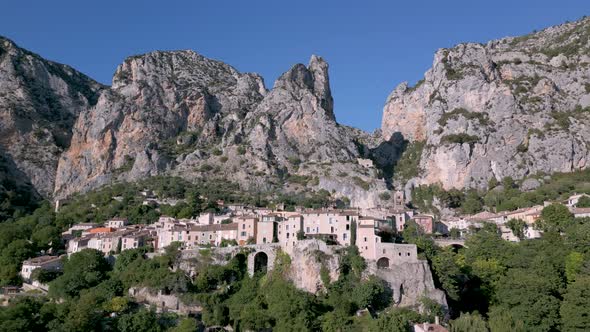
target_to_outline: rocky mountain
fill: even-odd
[[[96,102],[98,93],[104,87],[68,66],[46,60],[17,46],[10,40],[0,37],[0,198],[9,190],[11,195],[36,196],[50,196],[54,189],[57,165],[60,155],[69,147],[74,123],[80,114]]]
[[[401,135],[415,147],[420,146],[419,175],[406,181],[411,184],[440,183],[446,188],[485,187],[490,179],[501,179],[507,176],[519,179],[538,173],[567,172],[587,167],[590,156],[590,42],[590,19],[585,18],[579,21],[553,27],[521,37],[499,39],[484,44],[464,43],[449,49],[440,49],[435,55],[432,67],[416,85],[411,87],[406,83],[400,84],[387,99],[382,120],[382,139],[389,139],[393,134]]]
[[[350,197],[356,205],[374,204],[380,191],[386,190],[385,181],[375,179],[376,168],[361,166],[357,160],[361,155],[356,131],[338,124],[335,119],[327,63],[319,57],[313,55],[308,66],[297,64],[279,78],[270,92],[265,88],[262,78],[255,74],[241,73],[227,64],[206,58],[192,51],[155,52],[129,58],[116,70],[111,88],[102,91],[95,105],[83,112],[75,123],[70,148],[61,156],[57,170],[55,197],[65,197],[75,192],[86,191],[117,180],[133,181],[148,176],[167,173],[191,179],[217,177],[237,182],[244,186],[267,190],[278,187],[293,190],[304,188],[323,188]]]
[[[117,69],[110,87],[104,86],[69,67],[46,60],[17,46],[8,39],[0,38],[0,200],[10,192],[21,191],[35,197],[62,198],[118,181],[131,181],[159,174],[178,175],[190,180],[220,178],[239,183],[242,188],[293,192],[324,189],[337,196],[350,198],[353,206],[365,207],[389,203],[378,198],[386,190],[406,184],[440,183],[446,188],[485,187],[491,178],[523,178],[538,173],[566,172],[586,167],[589,158],[590,88],[589,55],[590,19],[584,19],[520,37],[500,39],[483,44],[466,43],[436,52],[432,67],[414,87],[402,82],[391,94],[385,105],[381,130],[371,134],[338,124],[335,117],[327,64],[321,57],[312,56],[308,65],[297,64],[281,75],[269,91],[259,75],[240,72],[231,66],[190,51],[153,52],[127,58]]]

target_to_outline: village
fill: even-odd
[[[389,233],[401,233],[409,222],[414,222],[424,234],[432,234],[440,246],[454,245],[463,246],[465,236],[488,223],[496,225],[504,240],[514,242],[541,237],[542,232],[535,225],[544,207],[552,202],[519,210],[494,213],[485,211],[477,214],[457,217],[440,218],[408,208],[406,198],[401,190],[393,194],[391,207],[378,207],[362,209],[339,209],[335,208],[313,209],[297,208],[293,211],[284,211],[280,205],[274,209],[252,207],[239,204],[226,204],[221,201],[216,203],[222,208],[222,213],[207,212],[190,219],[178,219],[162,215],[157,222],[150,224],[129,224],[126,218],[112,218],[103,224],[89,223],[75,224],[62,234],[68,255],[87,249],[95,249],[107,256],[115,255],[125,250],[147,247],[152,248],[154,252],[161,252],[175,242],[181,250],[196,250],[215,247],[254,246],[272,245],[290,253],[299,241],[306,239],[319,239],[330,245],[349,246],[354,244],[358,247],[360,255],[367,261],[375,262],[379,268],[387,268],[392,264],[417,259],[416,246],[409,244],[387,243],[380,234]],[[43,290],[44,286],[33,281],[31,276],[34,270],[58,271],[61,267],[61,257],[46,255],[23,261],[21,275],[27,286]],[[575,194],[562,203],[567,206],[575,218],[590,217],[590,208],[578,208],[576,203],[587,194]],[[515,235],[508,225],[509,220],[522,220],[525,224],[522,236]]]

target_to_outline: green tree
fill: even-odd
[[[590,197],[588,196],[582,196],[578,201],[578,202],[576,205],[576,207],[581,208],[586,208],[590,207]]]
[[[590,307],[590,277],[588,276],[578,277],[576,281],[568,285],[560,310],[563,331],[590,331],[590,311],[588,310]]]
[[[461,313],[460,317],[450,322],[450,332],[489,332],[487,324],[483,318],[477,313]]]
[[[177,326],[174,327],[168,330],[168,332],[193,332],[197,331],[198,325],[197,326],[197,321],[193,318],[188,317],[181,320],[180,321]]]
[[[461,204],[461,212],[465,214],[475,214],[483,210],[483,201],[479,194],[475,190],[471,190],[467,192],[464,200]]]
[[[374,332],[386,331],[395,332],[410,332],[414,330],[412,324],[422,322],[423,320],[422,316],[416,312],[406,308],[396,308],[379,315],[378,319],[372,321],[371,325],[369,327],[369,331]]]
[[[389,299],[391,298],[391,294],[388,294],[388,289],[384,281],[372,275],[368,280],[362,282],[352,290],[351,298],[358,308],[363,308],[372,307],[377,309],[386,307],[389,303]]]
[[[64,261],[63,274],[49,284],[49,294],[55,298],[77,297],[81,290],[89,288],[97,285],[108,277],[107,273],[111,268],[100,251],[92,249],[86,249],[73,254]]]
[[[574,282],[580,273],[585,262],[583,254],[573,251],[566,256],[565,263],[565,271],[567,282],[570,283]]]
[[[139,309],[138,311],[130,313],[123,315],[118,319],[117,323],[117,327],[120,332],[159,332],[164,330],[158,321],[158,316],[154,311],[143,309]]]
[[[559,326],[559,309],[560,301],[558,297],[558,293],[560,286],[556,281],[546,275],[544,271],[540,271],[536,272],[530,269],[515,268],[507,271],[506,275],[499,280],[497,284],[497,291],[495,295],[498,305],[510,310],[513,315],[514,319],[523,321],[528,330],[545,331],[551,331],[556,330]]]
[[[526,223],[523,220],[519,219],[510,219],[506,224],[506,225],[512,232],[516,237],[522,240],[525,236]]]
[[[567,207],[561,204],[552,204],[545,207],[541,212],[541,217],[539,221],[539,224],[542,230],[547,231],[551,231],[562,232],[574,224],[573,216]]]
[[[9,306],[4,307],[0,307],[0,321],[1,323],[0,330],[8,332],[33,331],[44,331],[46,323],[39,316],[44,300],[31,297],[21,297],[13,300]]]
[[[492,307],[490,311],[488,321],[490,332],[526,332],[524,324],[521,320],[515,319],[511,311],[505,308],[501,307]]]
[[[437,280],[449,299],[453,301],[460,301],[460,293],[462,281],[464,279],[464,275],[456,261],[456,255],[449,247],[448,249],[442,250],[435,255],[432,260],[432,269]]]

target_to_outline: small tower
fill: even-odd
[[[397,208],[401,209],[405,207],[405,195],[403,190],[397,190],[396,192],[395,190],[393,197],[394,202],[394,207]]]

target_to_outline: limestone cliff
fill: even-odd
[[[339,274],[340,256],[323,242],[318,240],[307,240],[303,241],[299,241],[290,253],[291,260],[289,268],[285,276],[298,288],[315,294],[326,289],[325,281],[334,281],[338,279]],[[326,279],[322,280],[322,273]]]
[[[423,297],[428,298],[440,304],[446,308],[447,304],[445,295],[443,291],[436,289],[430,268],[426,261],[420,261],[397,263],[390,268],[384,269],[378,269],[374,261],[367,261],[367,267],[364,276],[374,275],[385,281],[391,289],[393,294],[392,302],[395,306],[420,308]],[[324,280],[328,275],[331,282],[338,279],[340,273],[339,268],[341,251],[342,247],[334,247],[328,246],[323,242],[316,240],[299,241],[290,253],[291,261],[290,267],[287,272],[286,277],[297,287],[312,293],[317,293],[325,289]],[[328,274],[322,277],[322,273]]]
[[[35,194],[50,195],[53,191],[57,165],[60,154],[69,147],[74,123],[81,112],[96,102],[97,94],[104,87],[82,74],[67,66],[46,60],[31,52],[24,50],[8,39],[0,37],[0,176],[13,179],[17,186],[26,187]],[[0,185],[0,195],[4,187]]]
[[[435,55],[432,67],[413,88],[402,82],[390,95],[384,108],[382,127],[383,139],[389,139],[393,133],[401,133],[407,141],[425,141],[420,162],[421,173],[416,183],[441,183],[445,188],[484,187],[491,178],[500,179],[507,176],[522,178],[538,172],[567,172],[587,167],[589,159],[590,126],[590,59],[589,55],[590,19],[586,19],[553,27],[525,36],[491,41],[486,44],[461,44],[449,49],[441,49]]]
[[[375,205],[379,193],[386,189],[383,181],[375,178],[376,170],[368,170],[358,164],[359,150],[354,132],[336,122],[333,110],[333,100],[330,89],[327,63],[320,57],[312,56],[308,66],[296,64],[276,81],[272,90],[267,91],[259,75],[239,72],[227,64],[206,58],[192,51],[172,51],[168,52],[155,52],[128,58],[116,71],[111,88],[102,91],[95,106],[82,113],[74,126],[71,146],[61,157],[57,172],[55,191],[56,197],[64,197],[76,192],[85,191],[119,180],[131,181],[150,176],[167,173],[190,179],[218,177],[240,183],[245,188],[293,190],[324,188],[343,196],[353,192],[353,205]]]

